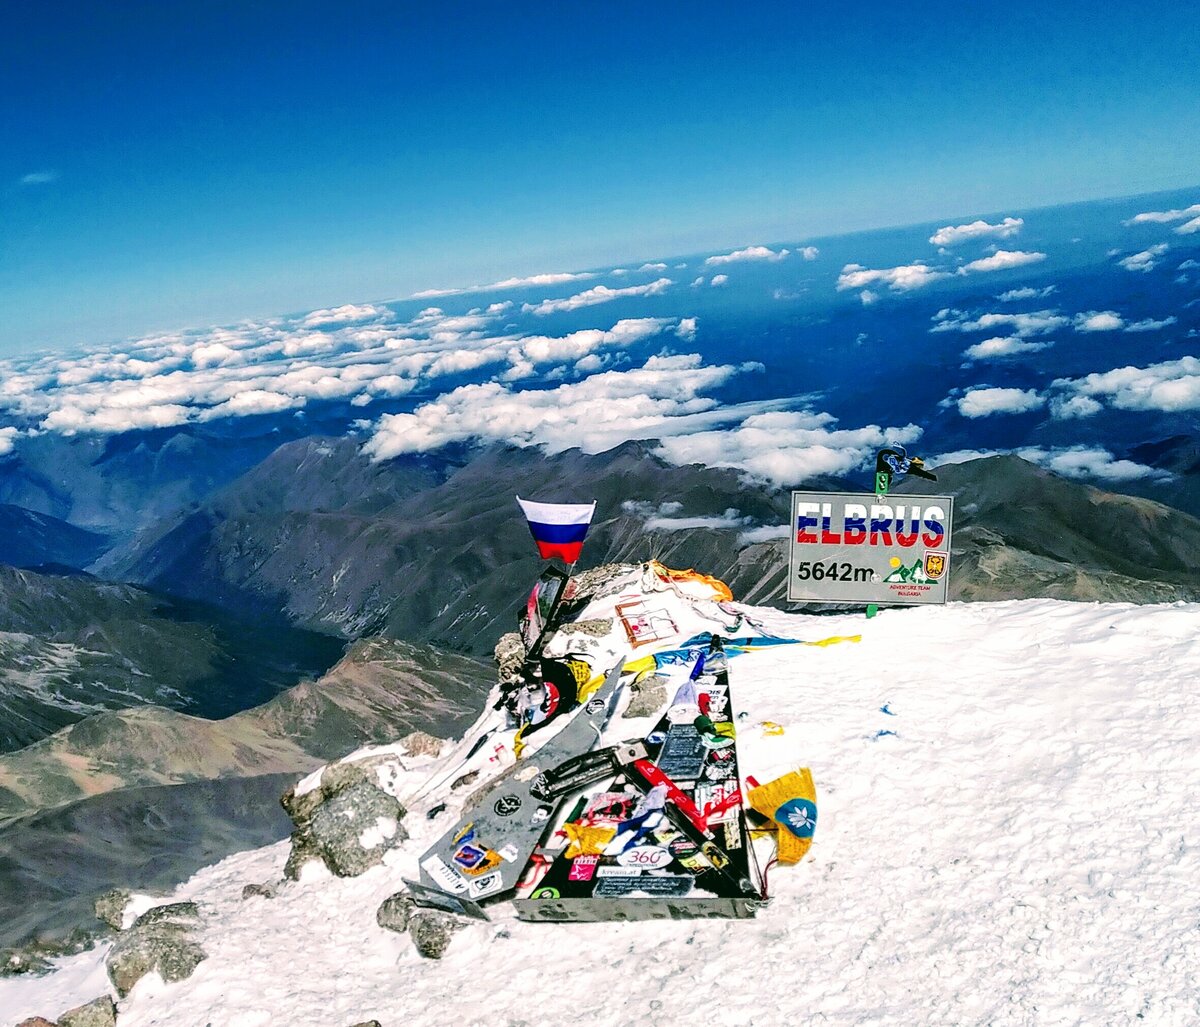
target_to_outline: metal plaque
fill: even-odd
[[[880,498],[870,493],[793,492],[788,587],[789,601],[897,605],[945,604],[949,579],[953,510],[953,496],[896,495]]]

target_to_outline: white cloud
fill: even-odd
[[[1105,448],[1081,446],[1048,449],[1040,447],[1028,447],[1012,450],[965,450],[941,455],[928,461],[929,465],[935,468],[1003,454],[1012,454],[1043,467],[1061,476],[1076,479],[1096,479],[1107,482],[1127,481],[1150,478],[1158,479],[1169,477],[1165,472],[1128,460],[1118,460]]]
[[[869,463],[878,449],[890,442],[909,444],[921,437],[922,429],[914,424],[886,429],[874,424],[855,429],[838,429],[833,415],[806,410],[765,412],[751,415],[733,429],[705,431],[664,439],[660,445],[660,454],[671,463],[682,464],[700,463],[709,466],[738,468],[754,477],[785,486],[795,484],[823,475],[845,474]]]
[[[936,231],[928,240],[932,245],[944,247],[953,246],[963,242],[986,237],[1008,238],[1017,234],[1023,225],[1023,219],[1007,217],[997,224],[990,224],[983,220],[977,220],[968,224],[953,226],[946,226]]]
[[[1067,396],[1057,395],[1051,398],[1050,404],[1051,414],[1055,419],[1062,420],[1078,419],[1092,416],[1103,409],[1103,405],[1090,397],[1082,395]]]
[[[8,426],[6,427],[0,427],[0,456],[6,455],[12,452],[15,446],[15,440],[21,433],[16,427]]]
[[[790,527],[786,524],[781,525],[766,525],[753,528],[739,533],[737,547],[743,548],[749,545],[766,542],[778,539],[787,539],[790,535]]]
[[[1174,233],[1182,235],[1188,235],[1200,232],[1200,216],[1198,216],[1175,228]]]
[[[961,275],[976,273],[999,271],[1024,266],[1046,260],[1046,253],[1036,252],[998,250],[990,256],[970,262],[959,268],[957,273]]]
[[[811,261],[816,259],[819,255],[819,251],[818,247],[809,245],[800,248],[795,252],[806,261]]]
[[[650,502],[632,500],[621,503],[623,512],[641,518],[647,531],[673,531],[697,529],[710,529],[715,530],[743,528],[753,523],[752,517],[743,517],[737,509],[729,508],[719,515],[681,517],[682,503],[668,502],[656,505]]]
[[[403,453],[431,451],[454,441],[503,441],[520,446],[543,446],[552,452],[578,447],[589,453],[600,452],[629,439],[658,438],[739,420],[745,409],[737,406],[721,408],[716,400],[702,395],[745,373],[763,369],[761,364],[704,366],[698,354],[650,357],[642,367],[624,371],[609,371],[551,389],[514,390],[495,382],[462,386],[408,413],[384,415],[364,449],[375,459],[388,459]],[[762,404],[751,404],[751,410],[761,409]]]
[[[675,330],[675,335],[682,340],[686,342],[690,342],[694,340],[696,336],[698,328],[698,319],[694,317],[681,319]]]
[[[1045,405],[1045,400],[1034,390],[1024,390],[1013,388],[1004,388],[982,387],[967,390],[957,401],[957,409],[962,416],[973,419],[998,414],[1014,414],[1032,411]]]
[[[1048,297],[1057,290],[1057,286],[1050,285],[1043,288],[1025,287],[1009,290],[1000,294],[996,298],[1001,302],[1011,302],[1032,299],[1040,299]]]
[[[860,301],[864,307],[873,305],[879,298],[877,293],[868,289],[864,289],[860,294]]]
[[[561,337],[533,336],[520,339],[515,345],[520,357],[532,364],[552,363],[578,360],[602,348],[609,347],[624,348],[663,332],[674,322],[670,319],[644,318],[619,320],[610,330],[588,329],[580,330]]]
[[[775,252],[764,246],[757,245],[734,251],[728,254],[714,255],[707,258],[705,264],[711,266],[721,265],[746,261],[763,261],[776,262],[785,258],[789,252],[786,248]]]
[[[1195,217],[1200,216],[1200,204],[1195,204],[1183,209],[1174,209],[1163,211],[1155,211],[1140,213],[1125,222],[1126,226],[1141,223],[1169,223]]]
[[[58,180],[60,176],[58,172],[54,170],[44,170],[23,175],[19,180],[21,185],[36,185],[49,184]]]
[[[1159,262],[1157,258],[1162,256],[1168,249],[1167,243],[1162,243],[1125,257],[1118,262],[1120,266],[1131,272],[1150,272]]]
[[[1080,379],[1059,379],[1052,384],[1067,397],[1082,397],[1094,403],[1105,401],[1115,408],[1127,410],[1151,410],[1173,413],[1200,409],[1200,358],[1186,356],[1179,359],[1141,367],[1131,366],[1090,374]]]
[[[1068,319],[1052,309],[1021,313],[988,313],[972,319],[961,311],[945,308],[933,316],[934,325],[930,332],[958,331],[962,332],[1008,330],[1022,338],[1051,332],[1070,324]]]
[[[1169,316],[1166,318],[1158,320],[1150,318],[1145,319],[1135,322],[1129,323],[1124,326],[1124,331],[1138,333],[1158,330],[1168,327],[1177,323],[1177,318],[1173,316]]]
[[[1088,333],[1117,330],[1123,327],[1124,323],[1120,315],[1113,311],[1090,311],[1076,315],[1074,325],[1076,331]]]
[[[637,269],[640,272],[659,272],[667,270],[668,266],[666,263],[658,262],[647,262]]]
[[[858,264],[849,264],[845,265],[837,281],[837,290],[842,291],[855,288],[860,288],[874,284],[886,284],[894,291],[902,292],[918,289],[940,279],[948,277],[948,273],[932,268],[921,262],[885,269],[870,269]]]
[[[726,285],[729,280],[728,275],[724,274],[718,274],[713,276],[710,282],[710,287],[721,287]]]
[[[977,360],[996,359],[1025,353],[1041,351],[1053,344],[1049,342],[1030,342],[1017,337],[993,337],[971,346],[964,352],[964,356],[970,360]]]
[[[643,285],[614,289],[602,285],[596,286],[581,293],[560,299],[548,299],[536,304],[523,304],[522,311],[541,316],[566,311],[571,311],[629,297],[659,295],[673,284],[672,279],[660,278],[653,282]]]
[[[314,310],[303,319],[302,324],[307,327],[328,324],[341,324],[378,318],[390,317],[392,313],[388,308],[369,304],[347,304],[335,308]]]
[[[1178,270],[1186,270],[1200,268],[1200,262],[1189,258],[1181,263],[1178,267]]]
[[[503,291],[521,288],[555,285],[597,278],[596,272],[582,272],[580,273],[545,273],[522,277],[513,277],[489,284],[456,289],[432,289],[414,293],[412,299],[430,298],[466,294],[478,292]]]

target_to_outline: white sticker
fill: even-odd
[[[624,867],[635,867],[643,869],[653,869],[665,866],[670,863],[673,857],[666,849],[658,846],[637,846],[620,854],[617,858],[618,862]]]
[[[511,843],[498,850],[498,855],[506,861],[511,862],[515,861],[519,855],[519,850],[515,845]]]
[[[456,894],[462,894],[466,892],[468,887],[467,883],[457,874],[438,855],[432,855],[420,865],[443,890]]]
[[[492,872],[472,882],[469,887],[470,896],[477,899],[485,897],[500,891],[503,886],[503,880],[500,872]]]

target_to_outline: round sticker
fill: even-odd
[[[797,837],[803,839],[812,838],[815,829],[817,814],[816,804],[804,798],[793,798],[780,805],[775,814],[775,819]]]
[[[512,794],[502,796],[495,801],[493,809],[497,816],[503,817],[507,817],[511,816],[520,810],[522,805],[522,801],[520,797]]]
[[[558,889],[552,887],[548,887],[537,890],[532,896],[533,899],[556,899],[561,897]]]

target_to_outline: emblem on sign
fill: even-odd
[[[943,553],[926,552],[924,562],[924,570],[927,577],[931,579],[940,579],[945,572],[947,563],[947,556]]]

